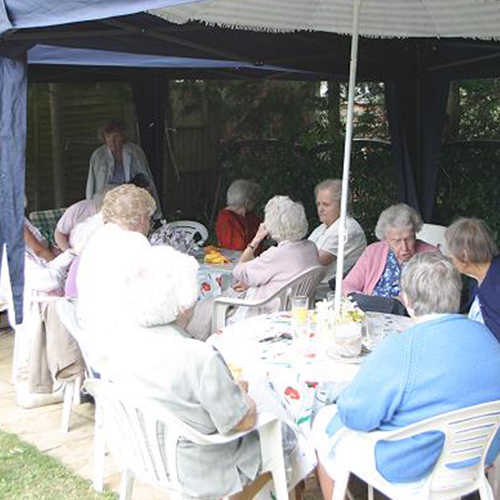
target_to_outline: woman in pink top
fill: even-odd
[[[304,209],[301,204],[293,201],[288,196],[275,196],[268,201],[265,208],[265,218],[254,237],[242,253],[239,262],[232,272],[237,283],[234,287],[236,291],[247,290],[246,298],[257,300],[266,298],[304,271],[320,264],[318,251],[316,246],[313,242],[303,239],[307,233],[308,225]],[[257,257],[253,257],[256,249],[268,235],[278,242],[278,245],[270,248]],[[278,309],[279,303],[278,298],[276,302],[270,303],[256,313],[272,312]],[[238,320],[243,319],[242,315],[246,315],[246,308],[240,308],[235,315]]]
[[[391,298],[396,298],[400,296],[400,276],[402,266],[414,255],[418,253],[438,250],[436,247],[416,239],[416,234],[422,227],[423,223],[419,214],[410,206],[402,203],[391,206],[382,212],[376,226],[376,236],[381,241],[368,246],[346,278],[342,281],[342,293],[347,294],[354,292]]]

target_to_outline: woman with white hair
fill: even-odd
[[[391,431],[455,410],[500,399],[500,386],[496,381],[500,380],[500,345],[483,325],[458,314],[461,288],[460,274],[451,261],[438,252],[416,254],[403,269],[401,283],[403,300],[415,324],[402,334],[388,336],[364,362],[355,378],[340,395],[336,405],[327,406],[318,413],[312,428],[319,459],[318,472],[325,500],[331,498],[335,477],[330,478],[321,464],[328,463],[330,472],[340,465],[346,466],[351,461],[364,464],[366,478],[381,476],[390,483],[412,483],[423,479],[433,470],[443,447],[444,437],[441,433],[427,432],[416,437],[390,442],[379,442],[374,449],[374,442],[367,433],[378,430]],[[500,449],[500,437],[497,433],[487,455],[486,464],[491,466]],[[342,435],[336,433],[343,428]]]
[[[461,273],[476,280],[477,286],[473,291],[473,300],[468,317],[486,325],[500,342],[500,255],[491,230],[483,220],[472,218],[461,218],[454,222],[446,231],[445,235],[449,254],[455,265]]]
[[[233,276],[237,281],[236,290],[247,290],[246,298],[257,300],[266,298],[302,272],[312,267],[320,265],[318,251],[316,245],[310,241],[303,239],[307,233],[308,225],[304,209],[301,204],[293,201],[288,196],[275,196],[269,200],[265,207],[265,217],[255,236],[242,253],[239,262],[233,271]],[[254,257],[255,250],[268,235],[278,242],[277,246],[269,248],[258,257]],[[271,312],[276,310],[277,304],[271,303],[265,307],[263,312]]]
[[[219,212],[216,224],[216,231],[219,247],[235,250],[244,250],[254,237],[257,232],[261,220],[257,217],[253,211],[256,203],[260,195],[261,190],[259,184],[246,180],[240,179],[232,182],[227,191],[227,206]]]
[[[398,298],[400,294],[400,278],[402,266],[415,254],[439,250],[434,246],[416,239],[416,234],[422,227],[423,223],[421,218],[415,209],[404,203],[400,203],[392,206],[383,211],[378,220],[375,233],[380,241],[369,245],[363,253],[354,267],[342,282],[342,293],[347,294],[355,292],[389,298]]]
[[[124,313],[127,319],[127,325],[113,331],[117,348],[113,352],[101,376],[126,385],[131,392],[149,399],[173,412],[175,416],[200,432],[207,434],[218,432],[222,434],[250,429],[256,422],[256,404],[248,395],[246,382],[236,383],[220,353],[208,344],[188,337],[184,329],[189,319],[198,295],[197,269],[198,265],[195,259],[165,246],[154,246],[143,251],[139,260],[131,264],[131,271],[124,285]],[[237,441],[217,446],[199,446],[181,438],[177,445],[177,475],[181,484],[195,492],[202,498],[220,498],[237,493],[258,475],[261,463],[258,434],[252,433]],[[174,473],[166,462],[167,474]]]
[[[342,192],[342,181],[338,179],[327,179],[316,185],[314,192],[318,215],[321,223],[311,234],[308,239],[317,245],[321,264],[327,267],[327,272],[322,282],[326,283],[335,277],[339,238],[340,208]],[[344,250],[344,275],[352,268],[365,249],[367,244],[366,238],[363,229],[355,219],[348,214],[346,221],[346,230],[347,238]],[[350,193],[348,193],[349,203],[350,205]]]
[[[155,210],[156,203],[148,191],[131,184],[125,184],[106,193],[101,211],[104,225],[94,233],[81,254],[76,279],[78,294],[78,314],[82,327],[99,336],[99,340],[92,343],[98,357],[101,353],[105,358],[107,350],[104,342],[108,326],[123,322],[123,302],[122,291],[130,266],[142,251],[150,246],[147,236],[150,229],[151,217]],[[93,349],[88,349],[92,358]],[[99,366],[92,366],[99,371]],[[101,359],[95,364],[101,364]]]

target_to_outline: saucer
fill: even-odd
[[[348,364],[360,364],[367,355],[371,353],[369,349],[362,344],[361,353],[357,356],[353,357],[349,357],[343,356],[336,350],[336,346],[332,344],[326,351],[326,355],[331,359],[338,362]]]

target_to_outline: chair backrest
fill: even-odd
[[[316,266],[304,271],[284,285],[283,287],[266,300],[266,302],[273,300],[277,297],[280,299],[280,310],[284,311],[291,310],[292,297],[303,296],[308,297],[309,303],[309,308],[311,308],[314,304],[316,289],[318,285],[326,274],[326,270],[324,266]]]
[[[39,229],[43,236],[51,245],[54,244],[54,233],[57,223],[64,213],[66,209],[64,208],[58,208],[54,209],[32,212],[29,214],[29,218],[32,223]]]
[[[199,238],[196,241],[199,246],[203,245],[208,238],[208,231],[206,227],[202,224],[198,222],[194,221],[183,220],[179,221],[169,222],[166,227],[170,229],[174,229],[177,231],[181,231],[195,239],[195,235],[199,234]]]
[[[425,223],[422,228],[417,234],[417,238],[430,244],[437,246],[442,252],[446,254],[447,250],[446,242],[445,237],[445,232],[447,228],[444,226]]]
[[[430,477],[429,482],[430,487],[429,498],[436,499],[458,498],[478,489],[480,484],[484,479],[484,471],[486,455],[490,445],[500,426],[500,401],[494,401],[443,414],[390,433],[390,437],[386,436],[382,440],[399,440],[430,431],[438,431],[444,434],[445,440],[441,455]],[[470,464],[464,467],[457,468],[456,465],[463,462]]]
[[[85,334],[80,327],[78,321],[76,311],[76,301],[72,301],[67,299],[59,299],[56,304],[56,308],[59,318],[71,335],[76,341],[81,352],[86,366],[90,376],[93,377],[97,374],[92,368],[88,351],[86,347]]]
[[[88,379],[84,386],[95,398],[101,412],[105,439],[111,453],[121,462],[122,470],[129,470],[143,482],[166,488],[179,493],[196,498],[197,493],[188,489],[178,482],[176,449],[178,440],[182,437],[201,446],[227,443],[237,440],[253,430],[226,435],[214,434],[207,435],[199,432],[177,418],[162,405],[156,402],[134,395],[130,388],[113,382],[95,379]],[[279,424],[275,417],[268,415],[261,425]],[[277,436],[281,442],[281,432],[278,428]],[[276,441],[272,445],[276,449]],[[278,453],[282,454],[282,450],[278,449]]]

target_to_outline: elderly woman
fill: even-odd
[[[227,206],[219,212],[216,224],[216,232],[219,246],[225,248],[233,250],[244,250],[252,240],[256,234],[261,220],[254,214],[253,210],[260,195],[260,186],[254,182],[240,179],[232,182],[227,191]]]
[[[207,434],[218,432],[222,434],[250,429],[255,423],[256,410],[254,401],[246,394],[246,383],[236,383],[219,352],[204,342],[189,338],[184,329],[198,296],[197,272],[198,266],[195,259],[165,246],[155,246],[142,251],[140,260],[132,264],[129,278],[124,285],[124,313],[127,319],[127,326],[114,331],[117,346],[101,376],[126,385],[131,392],[153,400],[174,413],[181,420],[200,432]],[[202,498],[219,498],[239,492],[258,475],[261,463],[259,439],[256,433],[251,433],[238,441],[222,445],[201,447],[183,439],[177,443],[177,475],[181,484],[195,492]]]
[[[61,402],[62,391],[53,391],[53,380],[47,368],[47,360],[45,356],[45,343],[46,332],[50,330],[52,339],[59,336],[60,330],[43,297],[62,295],[65,275],[74,255],[69,252],[64,252],[56,257],[36,227],[25,217],[24,232],[25,241],[24,264],[24,281],[23,322],[16,323],[12,305],[9,272],[1,273],[0,293],[7,298],[9,321],[16,333],[16,352],[14,358],[13,376],[16,388],[18,405],[28,408]],[[7,269],[7,259],[4,252],[2,268]],[[61,357],[62,364],[60,369],[66,368],[66,358]]]
[[[286,196],[275,196],[269,200],[265,207],[265,219],[253,239],[246,247],[233,271],[233,276],[237,281],[236,290],[247,290],[246,298],[257,300],[266,298],[300,273],[314,266],[320,265],[318,251],[316,245],[308,240],[303,240],[308,228],[308,224],[303,206]],[[268,235],[278,242],[278,246],[270,248],[254,259],[254,253],[257,248]],[[276,309],[277,304],[272,303],[265,307],[263,312],[271,312]]]
[[[150,245],[146,236],[149,232],[151,219],[156,207],[155,201],[146,190],[127,183],[106,193],[101,211],[104,225],[94,233],[81,254],[76,277],[76,284],[78,291],[78,315],[83,328],[89,329],[93,335],[100,335],[99,342],[94,342],[93,347],[104,354],[108,351],[104,341],[108,326],[122,322],[124,309],[122,293],[128,271],[135,258]],[[96,364],[103,360],[97,360]],[[99,371],[98,366],[94,367]]]
[[[400,278],[402,266],[415,254],[432,251],[437,251],[436,247],[416,239],[416,234],[422,227],[423,223],[419,214],[411,207],[405,204],[396,204],[383,211],[378,220],[375,233],[380,242],[369,245],[363,253],[354,267],[343,281],[342,290],[345,295],[354,292],[390,298],[398,298],[400,294]]]
[[[470,318],[485,324],[500,342],[500,256],[490,228],[482,220],[471,218],[461,218],[452,224],[446,231],[445,235],[449,254],[460,273],[475,279],[478,285],[474,292],[474,299],[469,314]]]
[[[308,239],[317,245],[321,264],[327,267],[327,272],[323,281],[325,283],[335,277],[339,237],[338,233],[339,229],[340,206],[342,193],[342,181],[338,179],[327,179],[318,184],[314,190],[318,215],[321,223],[311,234]],[[367,243],[363,229],[355,219],[348,215],[346,222],[346,229],[347,239],[344,250],[344,275],[352,268],[365,249]],[[347,194],[350,202],[350,193]]]
[[[442,433],[425,433],[416,438],[380,443],[375,448],[366,433],[377,430],[395,430],[453,410],[500,399],[500,385],[492,382],[500,379],[500,345],[483,325],[457,314],[460,301],[461,281],[459,273],[451,261],[437,252],[415,255],[404,268],[401,281],[402,295],[410,315],[415,319],[415,324],[404,333],[388,336],[365,361],[353,381],[340,395],[336,406],[329,406],[320,411],[314,423],[313,430],[320,463],[329,463],[334,471],[336,464],[347,464],[352,460],[365,462],[368,477],[382,475],[387,481],[395,483],[409,483],[421,480],[431,472],[441,452],[444,440]],[[319,475],[325,500],[331,498],[333,482],[320,464]],[[498,433],[489,451],[486,463],[491,464],[500,449],[500,441]],[[340,437],[335,435],[342,427],[347,428]]]
[[[145,154],[140,147],[127,141],[126,124],[120,120],[112,119],[101,127],[98,134],[100,140],[103,144],[91,154],[86,190],[86,198],[90,200],[97,193],[101,191],[108,185],[115,186],[130,182],[132,178],[140,174],[144,175],[150,186],[157,205],[158,218],[161,214],[159,210],[160,206],[154,182]]]

